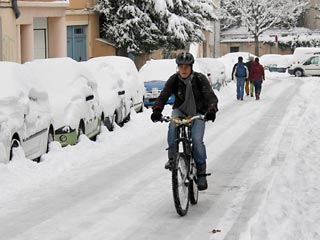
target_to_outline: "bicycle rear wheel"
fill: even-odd
[[[189,186],[190,184],[188,179],[189,165],[187,158],[184,153],[176,153],[174,156],[174,160],[172,172],[172,186],[174,202],[177,213],[182,216],[186,215],[188,210],[189,204]]]

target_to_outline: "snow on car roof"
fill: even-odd
[[[171,75],[173,75],[176,71],[177,73],[177,65],[175,61],[175,59],[161,59],[159,60],[150,60],[145,63],[141,68],[139,71],[139,75],[140,79],[144,82],[146,82],[154,80],[162,80],[167,81]]]
[[[0,61],[0,70],[1,74],[0,83],[1,84],[0,91],[0,99],[10,98],[13,99],[13,98],[18,99],[23,95],[27,96],[31,88],[38,88],[36,84],[33,82],[34,78],[29,70],[22,65],[17,63],[11,62],[6,62]]]

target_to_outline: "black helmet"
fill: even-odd
[[[176,61],[177,65],[185,64],[188,65],[193,65],[194,61],[194,58],[192,54],[187,52],[183,52],[185,53],[181,53],[177,56]]]

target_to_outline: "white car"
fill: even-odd
[[[42,154],[47,153],[49,144],[54,139],[54,132],[48,99],[48,95],[38,87],[31,72],[24,66],[20,64],[9,62],[0,62],[0,70],[1,74],[0,83],[1,84],[0,91],[0,163],[6,163],[12,159],[13,148],[21,146],[26,157],[30,159],[39,161]]]
[[[134,63],[130,58],[118,56],[105,56],[103,57],[97,57],[95,61],[103,61],[111,69],[119,74],[124,83],[124,89],[127,96],[130,100],[131,107],[137,112],[143,112],[143,99],[144,89],[143,82],[139,81],[138,75],[138,71]]]
[[[201,72],[206,75],[210,82],[213,89],[215,89],[220,90],[221,86],[225,85],[226,80],[225,67],[223,63],[218,59],[214,58],[196,58],[195,61],[199,66],[200,68],[200,72]]]
[[[89,138],[93,139],[100,133],[101,127],[101,119],[103,116],[102,108],[99,102],[97,90],[97,84],[94,77],[86,67],[70,58],[52,58],[50,59],[41,59],[26,63],[36,77],[38,84],[44,88],[48,94],[50,106],[53,114],[55,133],[55,140],[60,142],[62,146],[77,143],[80,134],[84,134]]]
[[[122,127],[125,122],[130,121],[130,98],[124,88],[125,81],[118,72],[119,70],[115,68],[111,65],[102,56],[97,58],[93,58],[87,61],[82,63],[91,70],[97,81],[97,86],[99,97],[104,114],[104,118],[103,120],[106,127],[111,131],[114,129],[114,125],[115,123]]]

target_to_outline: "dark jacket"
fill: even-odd
[[[251,68],[253,61],[253,60],[249,61],[244,64],[247,66],[249,72],[249,76],[247,77],[250,81],[251,79]]]
[[[218,99],[212,89],[208,80],[204,74],[196,72],[193,72],[192,87],[197,109],[197,113],[204,114],[209,110],[213,110],[218,111],[217,102],[218,104]],[[186,86],[179,78],[177,72],[169,78],[159,96],[156,100],[153,109],[159,108],[159,109],[163,110],[164,106],[171,95],[174,94],[175,98],[175,101],[173,105],[173,109],[178,108],[183,103],[185,98]]]
[[[250,79],[253,80],[263,80],[265,79],[265,75],[263,66],[259,63],[255,61],[254,61],[251,66],[250,75]]]

